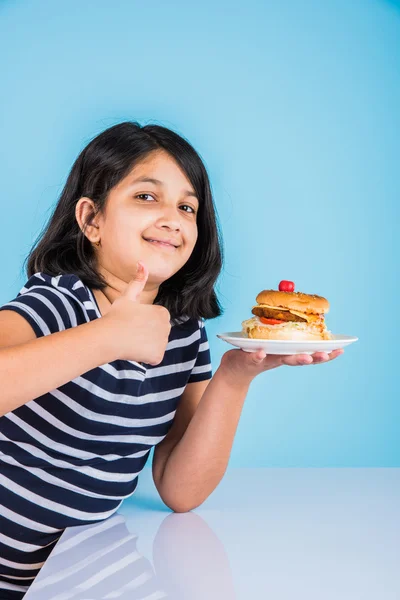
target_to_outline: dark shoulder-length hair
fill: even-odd
[[[219,228],[207,171],[200,157],[188,141],[168,128],[153,124],[142,126],[136,122],[123,122],[105,130],[92,140],[80,154],[73,165],[57,204],[47,224],[35,242],[26,260],[28,278],[39,271],[54,275],[72,273],[78,276],[87,287],[94,289],[103,289],[108,285],[96,268],[97,259],[93,246],[83,233],[94,215],[90,213],[81,231],[75,215],[76,204],[81,197],[88,197],[93,200],[96,212],[105,209],[108,194],[130,171],[135,165],[154,151],[164,150],[176,161],[191,183],[199,200],[199,208],[197,216],[198,239],[190,258],[178,272],[161,284],[154,303],[166,306],[174,320],[183,317],[211,319],[221,315],[223,311],[215,291],[215,284],[222,268],[223,256],[222,234]]]

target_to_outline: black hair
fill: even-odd
[[[222,268],[223,258],[223,245],[207,171],[199,155],[187,140],[168,128],[152,124],[142,126],[138,123],[127,121],[108,128],[90,141],[80,154],[73,165],[52,215],[34,244],[26,260],[28,278],[39,271],[53,275],[74,273],[88,288],[103,289],[108,284],[96,269],[96,254],[93,245],[83,233],[95,214],[89,214],[82,232],[75,215],[76,204],[81,197],[87,197],[93,200],[96,213],[104,210],[109,192],[126,176],[135,165],[153,152],[163,150],[173,157],[191,183],[199,200],[199,208],[197,216],[198,238],[192,254],[184,266],[169,279],[162,283],[154,303],[164,305],[169,311],[173,320],[183,317],[211,319],[220,316],[223,312],[215,291],[214,286]]]

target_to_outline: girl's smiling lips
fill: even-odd
[[[177,241],[173,239],[169,239],[151,238],[147,238],[143,237],[144,240],[156,246],[163,247],[176,250],[180,245]]]

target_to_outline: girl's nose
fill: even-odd
[[[159,227],[167,227],[174,230],[180,230],[181,226],[180,216],[174,208],[165,208],[162,215],[159,220]]]

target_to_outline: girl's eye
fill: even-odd
[[[146,196],[154,199],[154,198],[151,194],[143,193],[142,194],[138,194],[136,197],[140,199],[142,199]],[[184,205],[182,206],[191,210],[189,211],[185,210],[185,212],[191,212],[192,214],[196,214],[196,210],[192,207],[189,205]]]
[[[184,207],[189,208],[192,213],[192,214],[196,214],[196,212],[191,206],[187,205],[183,205]],[[186,209],[185,212],[187,212]]]
[[[135,197],[139,198],[144,196],[148,196],[154,199],[154,197],[149,194],[143,193],[144,194],[140,194]]]

